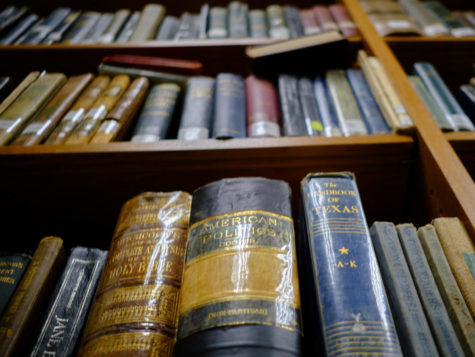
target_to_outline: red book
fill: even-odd
[[[330,12],[332,16],[336,22],[342,34],[346,37],[355,36],[359,36],[360,34],[358,29],[345,6],[341,4],[333,4],[328,7]]]
[[[327,6],[323,5],[316,5],[312,7],[313,12],[316,18],[319,25],[323,32],[335,31],[339,30],[337,25],[332,16]]]
[[[317,33],[319,33],[321,30],[315,17],[314,13],[312,9],[301,9],[299,12],[301,21],[304,28],[304,33],[305,35],[309,35]]]

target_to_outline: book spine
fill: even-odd
[[[303,136],[307,135],[306,125],[303,114],[299,98],[298,85],[298,78],[292,75],[281,74],[278,77],[278,87],[282,112],[282,127],[284,136]]]
[[[168,15],[164,17],[164,19],[160,26],[156,36],[155,40],[170,40],[174,38],[178,30],[180,22],[179,19],[174,16]]]
[[[433,36],[448,35],[449,33],[448,29],[437,19],[435,15],[426,8],[422,2],[411,0],[400,0],[400,3],[407,13],[413,17],[418,25],[426,36]]]
[[[7,6],[2,12],[3,15],[0,15],[0,32],[12,30],[10,29],[17,24],[19,20],[27,14],[30,9],[26,6],[19,7],[13,6]]]
[[[194,33],[194,19],[195,21],[194,15],[188,12],[184,12],[181,17],[178,28],[174,37],[174,40],[188,40],[193,39],[195,38]]]
[[[238,75],[226,73],[220,73],[216,79],[216,90],[213,125],[213,138],[223,139],[236,138],[241,138],[246,137],[246,132],[245,89],[243,79]]]
[[[315,279],[312,283],[316,285],[317,300],[312,302],[312,309],[319,312],[321,329],[327,356],[358,355],[367,355],[402,356],[396,331],[367,227],[363,209],[354,177],[351,173],[311,173],[301,181],[301,193],[303,205],[304,234],[300,238],[305,240],[309,250],[313,275],[303,279]]]
[[[209,20],[210,8],[209,4],[203,4],[200,9],[199,20],[198,38],[201,39],[207,39],[207,34],[208,24]]]
[[[65,260],[65,256],[62,239],[55,237],[46,237],[41,240],[24,275],[21,280],[19,285],[12,297],[10,302],[0,320],[0,355],[4,357],[25,355],[26,349],[31,347],[30,341],[32,337],[32,333],[41,314],[46,304],[50,292],[57,278],[60,274]]]
[[[93,297],[99,278],[107,256],[107,252],[97,249],[92,249],[77,247],[72,250],[62,274],[57,283],[51,297],[38,337],[30,355],[31,357],[42,356],[68,356],[73,355]]]
[[[98,12],[92,11],[88,11],[83,13],[78,20],[72,27],[65,35],[62,43],[71,45],[80,43],[85,37],[90,30],[95,24],[99,19],[101,14]]]
[[[355,23],[348,12],[345,6],[341,4],[333,4],[328,6],[328,10],[329,10],[332,17],[336,22],[339,29],[343,36],[347,37],[356,36],[360,35],[359,31]]]
[[[94,25],[89,31],[81,42],[83,44],[92,44],[97,43],[100,37],[111,23],[114,15],[111,13],[102,13],[97,21]]]
[[[244,38],[248,37],[248,21],[247,23],[248,15],[248,5],[242,2],[238,1],[231,1],[228,6],[228,32],[230,38]]]
[[[29,14],[24,18],[9,32],[0,38],[0,45],[10,45],[14,43],[25,33],[34,26],[34,24],[38,22],[39,18],[37,14]]]
[[[130,15],[130,10],[126,9],[121,9],[114,12],[113,18],[111,22],[102,35],[98,38],[97,42],[103,44],[108,44],[114,42],[114,41],[120,30],[124,25],[127,19]]]
[[[192,140],[205,139],[209,138],[212,124],[212,114],[214,102],[215,80],[207,77],[194,77],[189,80],[183,107],[178,134],[178,139],[183,140]]]
[[[38,44],[42,42],[57,26],[61,24],[66,17],[72,12],[70,8],[61,7],[56,9],[41,22],[35,26],[29,34],[22,40],[21,44]]]
[[[306,127],[307,135],[312,136],[319,136],[323,135],[323,126],[320,115],[318,111],[316,100],[313,92],[312,83],[310,79],[305,77],[299,79],[298,85],[299,99],[301,104]]]
[[[301,9],[299,12],[300,18],[303,26],[304,34],[306,35],[310,35],[315,34],[321,32],[321,30],[315,17],[312,9]]]
[[[337,24],[334,20],[327,6],[323,5],[316,5],[312,7],[312,9],[315,17],[323,32],[337,31],[339,30]]]
[[[422,4],[430,11],[449,29],[451,34],[456,37],[475,36],[475,31],[472,27],[467,27],[439,1],[426,1]]]
[[[475,355],[475,324],[473,319],[458,286],[441,245],[436,231],[433,225],[429,224],[418,229],[417,233],[421,244],[439,290],[441,296],[444,301],[446,308],[460,342],[467,356]]]
[[[151,87],[146,99],[142,110],[138,118],[131,141],[136,142],[155,142],[165,138],[170,125],[181,89],[178,85],[171,83],[166,83],[162,84],[157,84]]]
[[[250,37],[255,38],[267,38],[268,36],[267,29],[267,25],[266,12],[261,9],[253,9],[249,11],[249,25]]]
[[[122,207],[110,247],[108,257],[101,276],[84,331],[78,356],[131,355],[155,355],[171,357],[177,328],[177,312],[183,271],[184,259],[191,200],[191,196],[184,192],[170,192],[168,193],[144,193],[126,202]]]
[[[210,8],[209,19],[209,25],[207,35],[208,38],[228,38],[227,13],[227,9],[223,7],[218,6],[214,6]]]
[[[284,17],[289,30],[289,34],[291,38],[295,37],[299,37],[304,35],[304,28],[300,16],[299,9],[295,6],[289,5],[283,6]]]
[[[274,4],[275,5],[270,5],[266,7],[266,11],[268,27],[268,31],[269,37],[273,38],[282,39],[286,39],[290,37],[289,29],[288,29],[283,10],[282,6]]]
[[[27,88],[39,77],[40,73],[41,72],[35,71],[33,71],[28,74],[17,86],[0,104],[0,115],[14,102],[23,91]]]
[[[158,28],[162,20],[165,15],[165,8],[163,5],[150,3],[146,5],[143,9],[139,18],[136,26],[132,34],[128,40],[129,42],[142,41],[152,40],[155,36]]]
[[[71,12],[63,21],[60,25],[55,28],[46,38],[42,43],[45,44],[50,44],[57,43],[61,42],[61,41],[65,34],[71,27],[74,24],[81,14],[80,10],[79,11]]]
[[[29,263],[31,260],[31,256],[24,254],[15,254],[1,253],[0,258],[0,316],[2,316],[4,311],[20,281],[27,268]]]
[[[443,356],[458,356],[462,357],[465,355],[455,332],[433,276],[417,234],[415,227],[411,224],[398,224],[396,228],[402,248],[421,302],[439,352]]]
[[[272,83],[266,80],[257,78],[253,76],[248,76],[245,81],[246,102],[247,133],[248,137],[279,137],[281,131],[277,92]]]
[[[123,43],[128,41],[130,38],[139,20],[141,12],[139,11],[134,11],[127,20],[123,27],[120,31],[116,38],[115,42],[119,43]]]
[[[179,307],[179,323],[175,356],[189,356],[215,354],[218,347],[221,355],[238,354],[242,356],[268,356],[272,355],[301,356],[300,302],[296,262],[293,223],[291,216],[290,189],[286,182],[261,178],[246,177],[216,181],[197,189],[193,195],[181,297]]]
[[[325,137],[333,137],[342,136],[342,133],[336,119],[329,99],[327,86],[323,77],[317,77],[313,83],[314,94],[317,102],[317,105],[322,122],[323,126],[323,133]]]

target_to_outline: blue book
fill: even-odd
[[[305,222],[304,236],[299,238],[308,240],[309,252],[317,294],[317,301],[313,301],[313,310],[319,310],[324,343],[327,356],[371,355],[386,356],[403,356],[372,245],[355,179],[351,173],[341,173],[323,173],[309,174],[301,183],[303,206],[303,214]],[[315,338],[304,331],[305,338]],[[303,275],[303,279],[310,278]]]
[[[9,45],[14,43],[23,35],[37,23],[39,19],[38,15],[34,14],[30,14],[18,21],[18,24],[2,37],[0,39],[0,45]]]
[[[351,69],[347,69],[346,72],[348,80],[354,95],[357,100],[358,106],[362,115],[363,119],[370,134],[386,133],[390,133],[391,131],[385,120],[373,95],[367,83],[362,70]]]
[[[396,227],[401,245],[415,285],[417,290],[433,335],[439,351],[442,356],[456,356],[463,357],[464,353],[450,319],[426,258],[415,228],[412,224],[400,224]]]
[[[412,357],[435,357],[439,355],[426,318],[407,264],[404,255],[394,224],[389,222],[374,222],[370,230],[372,239],[390,303],[401,344],[405,356]]]
[[[331,105],[329,100],[327,87],[325,81],[323,77],[319,76],[314,80],[313,84],[313,88],[317,103],[318,108],[323,126],[323,132],[324,136],[329,137],[342,136],[341,130],[340,130],[338,122],[335,116]]]
[[[31,31],[21,42],[21,44],[38,44],[42,42],[54,29],[58,27],[71,12],[70,8],[61,7],[54,10],[42,21],[35,25],[35,26]]]
[[[216,89],[213,126],[213,137],[218,139],[241,138],[246,137],[246,116],[245,93],[245,88],[243,79],[238,75],[227,73],[220,73],[216,79]]]

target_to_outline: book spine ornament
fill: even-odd
[[[184,192],[155,193],[149,192],[138,195],[125,203],[121,210],[109,251],[108,257],[102,273],[83,335],[78,355],[90,357],[98,356],[137,355],[172,357],[178,319],[177,312],[182,277],[191,200],[191,196]]]
[[[309,78],[300,78],[298,83],[299,89],[299,96],[302,107],[307,133],[307,135],[312,136],[318,136],[323,135],[323,126],[320,115],[318,109],[312,86],[312,82]]]
[[[268,38],[267,29],[267,25],[266,12],[261,9],[253,9],[249,11],[249,25],[250,37],[255,38]]]
[[[307,135],[307,130],[301,105],[299,98],[298,84],[298,80],[296,76],[284,74],[280,74],[278,77],[278,84],[280,100],[282,112],[282,127],[284,136],[303,136]]]
[[[327,85],[323,77],[319,76],[314,80],[313,85],[313,89],[323,126],[323,133],[325,137],[335,137],[342,136],[342,133],[330,102]]]
[[[178,357],[204,355],[212,357],[225,355],[242,356],[301,356],[301,344],[300,301],[295,251],[293,223],[291,216],[290,189],[286,182],[261,178],[245,177],[216,181],[194,191],[190,216],[190,225],[179,310],[179,328],[175,353]]]
[[[307,285],[316,285],[317,300],[312,302],[312,311],[318,311],[320,317],[312,316],[320,321],[320,328],[323,338],[327,356],[360,355],[402,356],[399,342],[368,230],[357,186],[353,174],[337,171],[336,173],[316,173],[307,175],[301,184],[304,226],[303,235],[299,238],[304,240],[306,249],[311,260],[308,264],[312,267],[313,274],[303,279],[315,279]]]
[[[10,299],[18,285],[31,260],[31,256],[24,254],[14,254],[2,253],[0,256],[0,314],[1,317]]]

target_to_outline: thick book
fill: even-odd
[[[475,84],[464,84],[459,87],[458,99],[459,103],[464,111],[467,115],[472,121],[472,123],[475,122]]]
[[[212,128],[213,109],[215,98],[215,79],[208,77],[202,77],[198,76],[192,78],[188,81],[178,133],[178,139],[183,140],[193,140],[206,139],[210,137]]]
[[[449,32],[446,26],[431,12],[424,6],[423,2],[411,0],[400,0],[399,2],[407,13],[413,17],[420,28],[423,34],[427,36],[435,36],[448,35]]]
[[[154,84],[148,93],[143,107],[138,117],[131,140],[133,142],[155,142],[166,138],[177,104],[181,90],[179,86],[173,83]]]
[[[458,286],[443,250],[436,231],[433,225],[429,224],[418,229],[417,233],[429,265],[441,296],[445,304],[448,313],[463,349],[467,356],[475,355],[475,323],[472,317]]]
[[[290,38],[300,37],[304,35],[304,28],[302,24],[298,7],[291,5],[285,5],[283,8],[284,17],[289,31]]]
[[[323,127],[323,136],[328,137],[335,137],[342,136],[342,133],[330,102],[327,85],[324,78],[322,76],[318,76],[313,83],[313,89],[322,123]]]
[[[370,229],[373,244],[390,304],[404,356],[419,357],[425,356],[430,357],[439,356],[434,340],[408,266],[394,224],[389,222],[374,222]]]
[[[299,101],[300,101],[302,109],[306,127],[307,135],[312,136],[319,136],[323,135],[323,126],[320,115],[318,109],[316,99],[313,91],[312,82],[309,78],[304,77],[299,79],[298,84]]]
[[[228,73],[220,73],[216,78],[216,89],[213,118],[213,132],[212,137],[219,139],[241,138],[246,137],[246,114],[245,89],[244,80],[239,75]]]
[[[440,217],[431,221],[435,228],[449,264],[463,296],[473,318],[475,321],[475,246],[471,238],[459,218],[455,217]]]
[[[475,29],[466,26],[444,5],[439,1],[424,1],[423,3],[426,8],[430,11],[449,29],[451,34],[456,37],[475,36]]]
[[[28,266],[32,258],[29,254],[9,253],[4,252],[0,254],[0,316],[2,316],[12,296]]]
[[[107,259],[91,308],[82,338],[78,356],[88,357],[101,356],[138,355],[172,357],[178,319],[177,312],[184,265],[191,200],[191,194],[176,191],[163,193],[153,192],[142,193],[126,202],[122,207],[111,242]]]
[[[228,5],[228,30],[229,38],[244,38],[248,37],[248,6],[246,3],[239,1],[231,1]]]
[[[106,12],[102,13],[97,21],[94,25],[88,32],[81,42],[81,44],[93,44],[97,43],[100,37],[113,20],[113,13]]]
[[[304,9],[300,9],[299,12],[300,17],[302,24],[304,32],[304,35],[311,35],[317,33],[319,33],[321,30],[314,14],[312,9],[311,8],[308,8]]]
[[[139,20],[141,13],[140,11],[134,11],[128,18],[127,20],[118,34],[116,39],[115,42],[119,43],[123,43],[128,41],[130,38]]]
[[[278,87],[282,116],[282,128],[283,136],[307,136],[307,130],[304,116],[299,98],[299,93],[298,80],[296,76],[285,74],[279,74],[278,79]]]
[[[180,304],[177,343],[175,347],[175,356],[237,356],[301,356],[301,325],[300,303],[290,191],[290,187],[285,182],[257,177],[240,177],[216,181],[197,189],[193,194]]]
[[[46,237],[41,240],[26,271],[0,320],[0,355],[4,357],[26,355],[34,342],[32,333],[37,325],[38,321],[46,306],[51,290],[60,274],[66,259],[62,239],[55,237]]]
[[[62,43],[72,45],[81,43],[91,29],[99,19],[101,14],[95,11],[85,11],[67,32],[62,40]]]
[[[64,20],[71,12],[70,8],[63,7],[59,7],[52,11],[44,20],[37,24],[35,26],[32,30],[21,42],[21,44],[38,44],[45,40],[47,36],[61,24]]]
[[[121,9],[114,12],[112,20],[108,26],[100,36],[97,40],[97,43],[106,44],[113,43],[119,32],[124,25],[126,21],[130,15],[130,10],[126,9]]]
[[[60,43],[64,37],[66,33],[79,18],[82,12],[78,11],[74,11],[69,14],[52,32],[50,32],[48,36],[42,42],[42,44],[47,44]]]
[[[143,8],[140,16],[133,32],[128,40],[129,42],[144,41],[151,40],[155,38],[158,28],[165,15],[166,10],[164,6],[160,4],[150,3]]]
[[[411,224],[398,224],[396,227],[398,235],[413,281],[415,285],[433,336],[439,352],[443,356],[457,356],[462,357],[465,355],[456,333],[450,319],[426,258],[421,244],[418,238],[416,228]]]
[[[228,36],[227,14],[227,10],[225,7],[217,6],[213,6],[210,8],[209,15],[207,37],[211,39],[222,38],[227,38]]]
[[[265,38],[269,37],[267,29],[268,29],[266,16],[266,12],[262,9],[253,9],[249,11],[249,33],[251,38]]]
[[[177,32],[180,24],[180,20],[176,17],[171,15],[167,15],[163,20],[158,30],[155,40],[170,40],[174,39]]]
[[[360,33],[356,25],[348,11],[346,7],[342,4],[330,4],[328,8],[340,31],[345,37],[357,36],[361,34]]]
[[[11,30],[0,37],[0,45],[9,45],[13,44],[23,35],[35,25],[39,20],[39,16],[33,13],[26,16],[19,21]]]
[[[402,356],[398,338],[368,230],[359,192],[353,174],[345,172],[333,173],[310,173],[301,182],[302,209],[301,213],[302,229],[299,235],[299,259],[308,258],[298,264],[308,267],[307,274],[302,270],[301,279],[310,290],[301,293],[314,295],[314,299],[310,299],[307,312],[304,316],[304,338],[316,339],[318,334],[322,334],[326,356],[367,355]],[[311,326],[319,321],[319,331],[310,330],[305,326]],[[313,356],[317,351],[311,351]]]
[[[339,30],[338,26],[330,12],[328,6],[324,5],[316,5],[312,7],[312,10],[317,21],[320,27],[323,32],[328,32],[337,31]]]
[[[41,322],[41,328],[31,352],[30,357],[49,356],[72,356],[74,353],[93,298],[98,281],[107,256],[107,252],[99,249],[80,247],[75,247],[71,251],[63,271],[53,291]]]
[[[22,80],[0,104],[0,115],[21,95],[40,75],[40,71],[32,71]]]
[[[288,39],[290,36],[289,30],[286,23],[284,14],[282,6],[277,4],[273,4],[266,7],[266,11],[268,28],[268,33],[270,38],[279,39]]]

